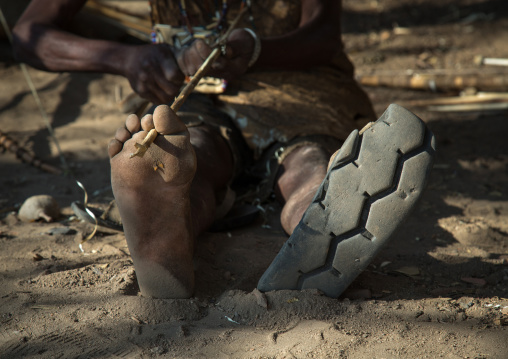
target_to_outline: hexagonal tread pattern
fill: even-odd
[[[326,176],[301,221],[258,283],[258,288],[263,291],[282,289],[300,289],[315,288],[332,297],[338,297],[347,287],[366,267],[410,212],[420,197],[431,169],[435,152],[435,138],[418,117],[398,105],[390,105],[378,121],[360,136],[357,130],[351,134],[335,157]]]

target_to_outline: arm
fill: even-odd
[[[173,53],[169,47],[164,45],[128,45],[109,41],[86,39],[73,34],[65,30],[76,14],[85,4],[86,0],[33,0],[30,4],[13,29],[13,49],[17,59],[40,69],[50,71],[86,71],[118,74],[126,77],[135,91],[139,94],[155,103],[162,103],[171,101],[178,92],[183,80],[183,75],[176,64]]]

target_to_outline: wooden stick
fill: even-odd
[[[201,66],[191,80],[184,88],[171,106],[171,109],[176,113],[180,108],[188,97],[192,92],[198,83],[211,67],[214,62],[220,55],[222,46],[224,46],[227,39],[231,32],[236,26],[241,18],[247,10],[247,7],[241,10],[228,29],[218,42],[218,46],[213,50]],[[145,137],[141,143],[135,143],[136,151],[130,155],[130,159],[136,156],[142,157],[158,135],[158,134],[155,128],[150,130],[146,137]]]
[[[442,112],[462,112],[485,111],[500,111],[508,109],[508,103],[504,102],[496,102],[494,103],[477,103],[465,104],[443,105],[439,105],[429,106],[428,109],[429,111]]]
[[[148,18],[144,18],[123,12],[119,9],[106,4],[102,4],[92,0],[87,2],[84,9],[92,14],[93,14],[114,25],[132,35],[142,40],[150,40],[150,36],[152,28],[150,20]]]
[[[460,105],[469,104],[492,103],[508,103],[508,93],[489,93],[481,92],[477,94],[469,96],[459,96],[449,97],[430,99],[419,100],[415,100],[404,102],[404,105],[409,106],[414,106],[419,107],[439,105]]]
[[[421,73],[416,73],[412,75],[401,74],[400,76],[386,75],[373,75],[357,76],[356,78],[359,83],[366,86],[381,87],[391,87],[438,91],[461,90],[468,87],[473,87],[480,90],[489,91],[506,91],[508,88],[508,78],[502,73],[480,73],[464,75],[456,75],[451,70],[449,74],[438,74],[434,75]]]

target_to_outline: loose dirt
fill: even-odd
[[[118,109],[114,95],[118,88],[129,91],[127,80],[116,76],[99,74],[55,74],[29,69],[73,176],[52,175],[21,162],[9,151],[0,155],[0,358],[58,357],[107,358],[438,358],[508,358],[508,125],[507,110],[475,112],[433,112],[410,101],[457,95],[457,92],[418,91],[396,88],[366,87],[379,116],[390,103],[401,103],[425,120],[438,139],[438,152],[430,183],[418,207],[388,245],[340,298],[329,298],[316,291],[284,291],[261,294],[254,290],[258,279],[286,239],[278,223],[279,207],[275,201],[266,206],[266,221],[261,217],[244,228],[204,235],[198,242],[196,258],[197,291],[189,300],[156,300],[139,296],[135,274],[123,233],[102,227],[80,250],[78,245],[94,228],[76,219],[70,206],[73,201],[83,201],[83,190],[75,183],[76,178],[87,188],[90,206],[105,209],[112,198],[106,148],[108,141],[125,117]],[[508,10],[504,0],[368,0],[345,0],[344,5],[344,44],[360,75],[391,71],[395,76],[407,70],[445,69],[451,73],[467,69],[481,76],[484,70],[473,63],[476,55],[508,58]],[[0,45],[0,130],[47,162],[59,167],[58,153],[5,39]],[[16,212],[27,197],[41,194],[53,195],[61,207],[62,216],[55,222],[20,222]],[[500,78],[506,76],[508,69],[496,67]]]

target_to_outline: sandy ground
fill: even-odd
[[[94,227],[76,220],[69,205],[74,201],[83,201],[83,193],[74,180],[82,181],[88,192],[90,205],[103,208],[112,200],[106,147],[110,137],[126,117],[118,109],[115,98],[117,86],[128,92],[127,80],[111,75],[91,74],[53,74],[29,69],[65,157],[72,169],[72,175],[56,176],[20,162],[11,152],[0,155],[0,358],[104,358],[115,357],[152,358],[508,358],[508,173],[507,110],[455,113],[432,112],[411,104],[412,100],[431,99],[457,94],[384,88],[366,88],[379,115],[392,102],[403,104],[425,120],[438,138],[438,153],[429,186],[418,207],[389,244],[341,298],[328,298],[315,291],[286,291],[266,293],[264,297],[253,291],[258,279],[286,239],[278,223],[279,205],[268,203],[266,224],[261,217],[247,227],[220,233],[208,233],[199,240],[196,258],[197,288],[195,296],[188,300],[156,300],[140,297],[123,233],[102,228],[80,251],[78,244]],[[436,69],[484,71],[473,65],[474,56],[508,57],[508,11],[503,0],[349,1],[345,1],[344,41],[359,74],[385,70]],[[18,65],[13,60],[5,40],[0,46],[0,130],[49,163],[59,167],[59,157]],[[58,201],[63,215],[55,222],[20,222],[16,212],[27,197],[38,194],[49,194]],[[506,77],[508,71],[498,67],[499,77]]]

